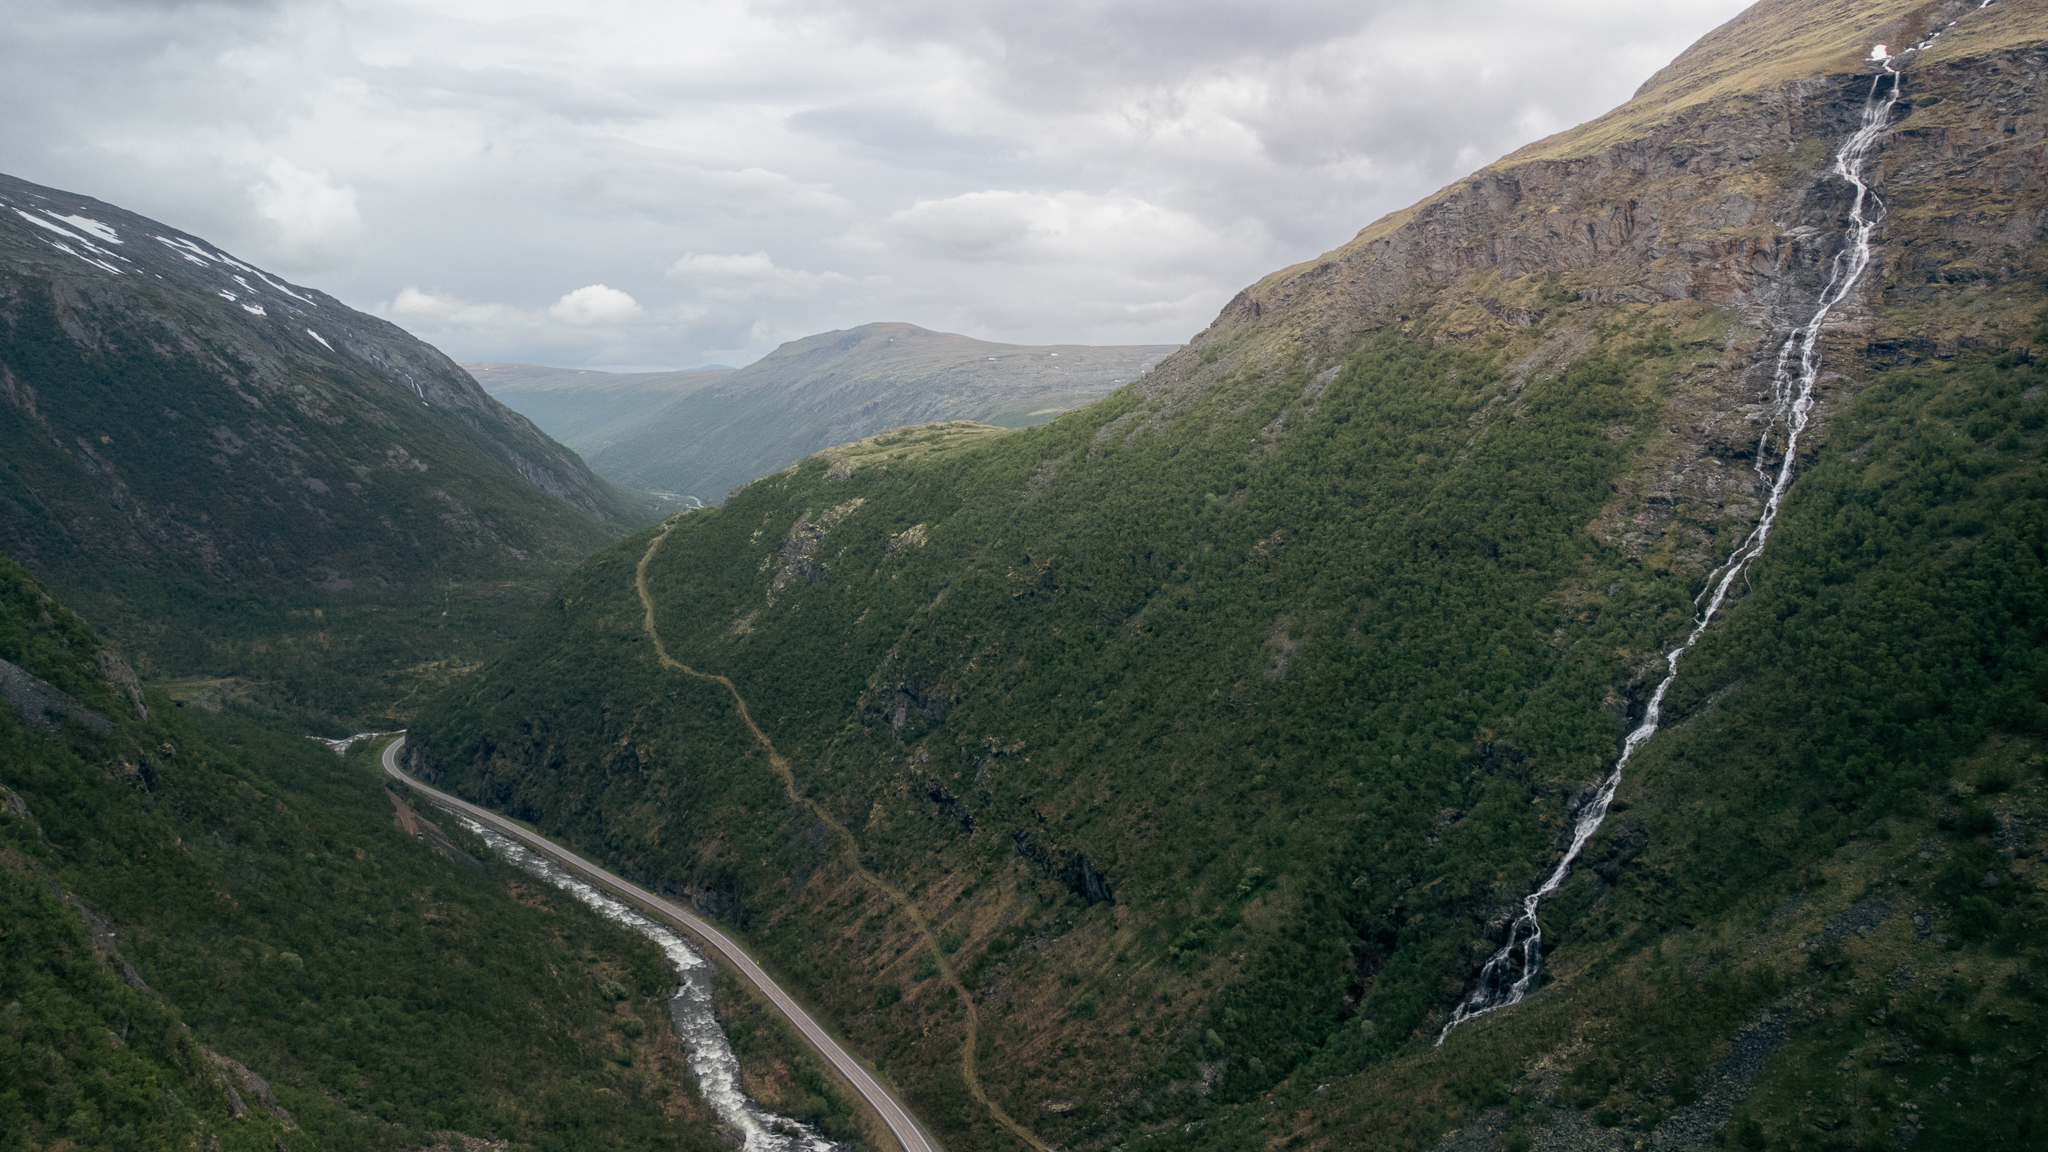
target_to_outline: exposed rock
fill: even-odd
[[[962,801],[953,795],[942,786],[934,784],[927,790],[927,796],[961,826],[963,831],[971,833],[974,826],[973,816]]]
[[[452,1131],[444,1131],[435,1134],[437,1143],[417,1150],[417,1152],[509,1152],[511,1142],[490,1137],[478,1137]]]
[[[1673,324],[1717,310],[1730,320],[1670,381],[1649,456],[1591,528],[1633,557],[1659,551],[1699,572],[1717,562],[1715,531],[1724,520],[1744,529],[1761,513],[1755,445],[1773,412],[1767,392],[1777,351],[1793,326],[1808,319],[1838,248],[1848,186],[1829,171],[1833,149],[1856,128],[1875,64],[1851,64],[1869,45],[1859,13],[1811,51],[1838,70],[1763,83],[1739,98],[1691,94],[1697,68],[1752,68],[1770,52],[1716,60],[1711,36],[1655,79],[1643,99],[1591,124],[1531,146],[1366,229],[1334,252],[1271,275],[1239,294],[1204,332],[1139,382],[1152,407],[1125,435],[1169,421],[1223,380],[1281,380],[1290,357],[1332,354],[1360,333],[1387,327],[1447,342],[1513,334],[1531,323],[1557,318],[1555,335],[1509,373],[1509,385],[1562,371],[1594,344],[1572,311],[1592,303],[1641,307]],[[1812,446],[1824,443],[1827,413],[1874,365],[2002,344],[2023,332],[2025,299],[2008,300],[1997,290],[2020,285],[2030,297],[2047,273],[2048,121],[2036,80],[2048,62],[2043,45],[1972,36],[1984,21],[1951,4],[1915,11],[1931,28],[1962,15],[1941,50],[1909,64],[1894,134],[1883,143],[1876,171],[1889,212],[1873,269],[1831,318],[1823,335],[1827,368]],[[1784,4],[1763,3],[1714,35],[1740,37],[1747,22],[1773,21]],[[1282,436],[1301,423],[1288,415],[1264,435]],[[1914,306],[1943,303],[1939,316]]]
[[[138,678],[132,668],[119,658],[111,649],[101,648],[94,653],[94,663],[101,676],[125,692],[133,704],[139,718],[147,720],[149,715]]]
[[[777,593],[799,578],[817,586],[826,583],[829,577],[825,568],[812,558],[826,535],[864,502],[864,498],[856,498],[818,514],[815,522],[808,513],[800,516],[788,532],[774,567],[767,591],[767,603],[771,607],[775,604]]]
[[[1841,943],[1850,937],[1866,935],[1880,925],[1891,915],[1892,909],[1888,902],[1877,896],[1870,896],[1859,901],[1829,919],[1821,933],[1802,946],[1811,951]]]
[[[289,1112],[280,1105],[266,1080],[240,1063],[209,1048],[202,1047],[202,1051],[217,1067],[235,1078],[243,1088],[289,1129],[297,1127]],[[240,1118],[247,1109],[231,1084],[227,1089],[234,1117]]]
[[[1059,855],[1033,840],[1027,831],[1020,829],[1012,832],[1013,843],[1018,855],[1040,866],[1048,875],[1057,879],[1073,893],[1080,896],[1089,904],[1114,903],[1114,894],[1107,877],[1101,874],[1084,854],[1078,852],[1066,853],[1061,863]]]
[[[4,696],[21,724],[32,727],[42,727],[54,735],[61,732],[63,719],[76,722],[97,733],[104,734],[113,731],[112,721],[86,707],[74,698],[9,661],[0,658],[0,694]]]
[[[903,551],[921,547],[927,542],[927,524],[919,523],[899,533],[890,535],[885,546],[885,556],[892,557]]]

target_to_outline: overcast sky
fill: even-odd
[[[0,0],[0,170],[142,211],[407,327],[457,357],[614,368],[743,364],[790,338],[885,319],[1021,343],[1180,343],[1255,278],[1343,243],[1360,227],[1523,144],[1606,111],[1688,44],[1744,7],[1742,0],[674,0]]]

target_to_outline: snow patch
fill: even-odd
[[[50,246],[56,249],[116,275],[122,274],[122,270],[110,264],[80,252],[61,241],[49,240]]]
[[[43,237],[44,241],[56,249],[116,275],[122,274],[122,269],[97,257],[107,257],[113,259],[126,259],[116,254],[102,249],[86,238],[56,223],[17,208],[16,213],[24,220],[76,243],[82,247],[84,252],[62,241]]]
[[[82,243],[91,243],[82,237],[58,224],[20,209],[15,209],[16,213],[25,220],[42,228]]]
[[[158,235],[156,239],[182,254],[187,259],[203,265],[218,260],[217,256],[191,241],[181,237],[174,238]]]
[[[49,212],[50,217],[67,222],[81,230],[109,243],[119,244],[124,243],[113,228],[91,218],[78,215],[68,215]]]
[[[273,279],[261,270],[216,251],[211,251],[185,238],[157,235],[156,239],[178,252],[188,261],[203,266],[214,262],[253,275],[269,287],[283,295],[315,307],[317,302],[294,291],[289,287]],[[240,275],[233,278],[246,289],[255,290]]]
[[[325,347],[330,351],[334,351],[332,345],[323,337],[320,334],[309,327],[305,329],[306,333]]]
[[[244,303],[240,306],[246,311],[257,316],[264,316],[267,314],[264,308],[260,305]]]

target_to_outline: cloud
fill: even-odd
[[[671,264],[665,275],[690,285],[700,296],[723,301],[773,300],[806,300],[815,298],[828,287],[853,284],[853,278],[837,272],[816,273],[777,267],[764,250],[746,255],[688,254]]]
[[[400,290],[391,302],[373,306],[370,310],[402,324],[416,324],[439,328],[450,327],[495,328],[514,327],[526,323],[528,319],[520,310],[502,304],[472,303],[451,295],[423,291],[409,286]]]
[[[645,310],[630,294],[601,284],[592,284],[565,294],[548,309],[549,315],[558,321],[580,327],[616,326],[636,320],[645,315]]]
[[[270,252],[283,271],[302,274],[327,271],[360,257],[367,232],[357,206],[357,194],[351,186],[333,187],[324,178],[304,170],[280,157],[266,165],[263,180],[248,187],[257,215],[272,226],[274,234]]]
[[[10,0],[0,62],[0,153],[13,175],[101,197],[205,236],[406,325],[461,359],[534,360],[572,365],[743,363],[789,337],[886,318],[1017,342],[1172,343],[1198,331],[1243,284],[1344,242],[1360,227],[1536,137],[1598,115],[1746,0],[1276,0],[1253,6],[1238,0],[708,0],[685,6],[622,0],[570,10],[541,0],[446,4],[422,0]]]
[[[1041,193],[986,190],[939,200],[924,200],[889,216],[882,231],[910,248],[945,260],[1023,264],[1113,263],[1125,268],[1167,269],[1187,266],[1193,252],[1225,244],[1217,229],[1191,216],[1130,195],[1097,195],[1079,192]]]

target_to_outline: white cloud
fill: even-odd
[[[367,232],[358,209],[356,189],[348,186],[333,187],[325,178],[303,170],[284,158],[274,158],[264,169],[264,180],[247,188],[259,216],[273,227],[273,242],[269,253],[282,271],[301,274],[328,271],[361,256]]]
[[[927,254],[953,260],[1040,264],[1105,264],[1161,270],[1187,267],[1194,252],[1213,251],[1228,244],[1219,229],[1194,217],[1133,196],[1077,192],[1041,193],[988,190],[937,200],[923,200],[888,217],[883,233]]]
[[[472,303],[451,295],[423,291],[409,285],[400,291],[391,302],[373,306],[370,310],[402,324],[414,324],[435,327],[505,328],[519,326],[527,322],[527,318],[520,310],[502,304]]]
[[[727,301],[772,300],[807,300],[817,298],[826,288],[853,284],[853,278],[837,272],[816,273],[778,267],[765,251],[744,255],[689,254],[675,261],[667,270],[666,276],[684,282],[704,298]]]
[[[548,309],[549,315],[558,321],[580,327],[616,326],[636,320],[645,315],[645,310],[631,295],[600,283],[582,287],[564,295]]]
[[[109,199],[263,260],[406,324],[459,357],[581,364],[744,362],[786,337],[889,318],[1009,341],[1174,342],[1201,328],[1240,286],[1344,241],[1360,227],[1540,134],[1597,115],[1747,0],[1444,0],[1425,6],[1381,0],[995,0],[969,5],[952,0],[604,0],[570,10],[555,0],[259,0],[234,3],[12,0],[0,45],[0,153],[12,174]]]

